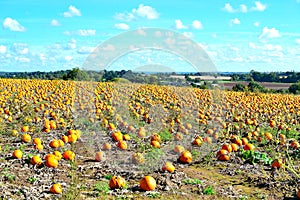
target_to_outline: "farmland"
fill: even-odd
[[[1,149],[0,160],[0,198],[25,199],[130,199],[134,198],[145,199],[159,198],[170,199],[272,199],[297,198],[300,181],[299,143],[300,127],[300,96],[287,94],[270,94],[213,90],[203,90],[196,88],[127,83],[43,80],[0,79],[0,145]],[[140,180],[146,176],[154,177],[155,182],[147,187],[140,185]],[[114,176],[118,176],[118,180],[112,181]]]

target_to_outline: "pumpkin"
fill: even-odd
[[[56,148],[60,147],[60,144],[58,140],[55,139],[53,140],[49,143],[50,148],[51,147],[52,148]]]
[[[134,153],[132,157],[134,163],[139,164],[141,164],[145,162],[145,159],[142,153]]]
[[[41,156],[35,155],[31,157],[31,160],[30,160],[33,165],[41,165],[42,163],[42,159],[39,157]]]
[[[12,155],[14,158],[21,159],[23,154],[21,150],[18,149],[14,151]]]
[[[60,184],[56,183],[52,185],[50,189],[50,192],[54,194],[61,194],[62,192],[62,186]]]
[[[64,159],[69,160],[74,160],[75,158],[75,153],[70,150],[66,150],[63,154]]]
[[[170,162],[166,162],[162,168],[163,171],[167,171],[171,173],[173,173],[175,170],[175,166]]]
[[[119,176],[114,176],[110,179],[109,183],[109,187],[112,189],[116,189],[123,188],[126,184],[126,183],[125,179]]]
[[[47,167],[56,168],[58,167],[58,161],[56,157],[57,156],[52,155],[54,156],[49,156],[47,160],[46,158],[46,163],[45,164]]]
[[[110,143],[104,143],[102,149],[105,150],[110,150],[112,147]]]
[[[126,150],[128,147],[127,143],[125,142],[127,141],[120,141],[117,143],[117,147],[118,147],[123,150]]]
[[[22,141],[26,143],[30,143],[31,141],[31,136],[28,134],[23,134],[22,137]]]
[[[153,146],[155,148],[160,148],[160,143],[158,141],[154,140],[151,141],[151,146]]]
[[[95,156],[95,160],[99,162],[107,160],[106,159],[106,157],[104,152],[98,151],[100,152],[96,152]]]
[[[146,176],[140,180],[140,188],[145,191],[150,191],[155,189],[156,187],[156,183],[155,179],[151,176]]]
[[[186,163],[191,163],[192,161],[192,155],[189,151],[185,150],[187,151],[183,151],[180,156],[179,160],[181,161],[179,162]]]

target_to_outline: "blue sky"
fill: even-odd
[[[208,1],[192,0],[177,1],[173,0],[154,1],[120,0],[87,0],[83,1],[75,0],[71,1],[61,0],[46,1],[30,0],[0,0],[0,18],[2,25],[0,32],[0,71],[50,71],[70,69],[74,67],[82,67],[85,60],[94,49],[103,42],[121,33],[141,28],[148,27],[167,29],[181,33],[200,45],[207,53],[218,71],[249,71],[253,69],[260,71],[300,71],[300,0],[287,0],[283,1],[271,0],[252,1],[248,0],[212,0]],[[172,67],[176,66],[177,71],[191,71],[185,60],[170,53],[147,50],[137,51],[121,57],[108,68],[113,69],[130,69],[153,64],[162,65]]]

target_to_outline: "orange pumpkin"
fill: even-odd
[[[50,156],[50,158],[49,156],[47,160],[46,158],[46,163],[44,164],[48,167],[53,168],[57,168],[58,166],[58,161],[56,157],[57,156]]]
[[[134,153],[132,157],[134,163],[139,164],[141,164],[145,162],[145,161],[144,157],[142,153]]]
[[[140,184],[140,188],[145,191],[150,191],[155,189],[156,187],[156,183],[155,179],[151,176],[145,176],[145,177],[141,179]]]
[[[185,150],[187,151],[183,151],[180,156],[179,160],[181,161],[179,162],[186,163],[191,163],[192,161],[192,155],[189,151]]]
[[[106,157],[104,152],[98,151],[100,152],[96,152],[95,156],[95,160],[99,162],[107,160],[106,159]]]
[[[54,194],[61,194],[62,192],[62,186],[60,184],[56,183],[52,185],[50,189],[50,192]]]
[[[162,170],[165,171],[169,171],[167,172],[173,173],[175,171],[175,167],[171,162],[167,162],[163,165]]]
[[[111,189],[117,189],[125,187],[126,183],[125,179],[119,176],[114,176],[110,179],[109,186]]]
[[[23,134],[22,137],[22,141],[26,143],[30,143],[31,141],[31,136],[28,134]]]
[[[39,157],[41,156],[35,155],[31,157],[31,163],[34,165],[41,165],[42,163],[42,159]]]
[[[110,143],[104,143],[102,149],[105,150],[110,150],[112,147]]]
[[[18,149],[14,151],[12,155],[14,158],[21,159],[23,155],[22,151]]]
[[[75,153],[70,150],[66,150],[63,154],[64,159],[69,160],[74,160],[75,158]]]

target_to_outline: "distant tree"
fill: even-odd
[[[252,81],[250,83],[249,81],[248,87],[251,92],[263,92],[264,91],[264,87],[257,83],[258,82]]]
[[[298,82],[296,83],[291,85],[288,90],[290,93],[296,94],[300,94],[300,82]]]
[[[234,86],[233,86],[232,90],[235,91],[245,91],[246,90],[246,86],[242,84],[239,83],[237,84]]]

